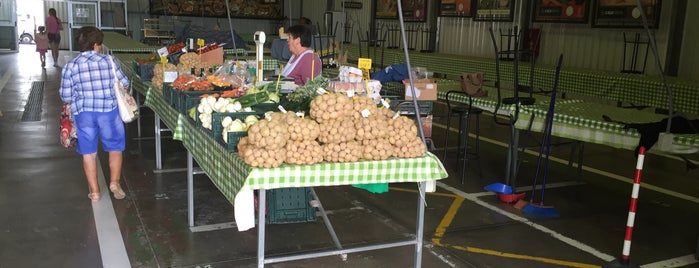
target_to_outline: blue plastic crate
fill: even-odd
[[[267,205],[267,224],[273,224],[296,223],[307,222],[316,222],[316,209],[310,205],[310,202],[313,198],[310,188],[306,187],[301,188],[285,188],[268,190],[266,199]]]

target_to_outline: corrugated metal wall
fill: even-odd
[[[578,68],[620,71],[623,67],[623,52],[624,48],[623,33],[632,38],[636,33],[640,33],[643,40],[647,33],[642,29],[617,29],[593,28],[588,24],[544,23],[534,23],[533,28],[541,28],[540,52],[536,65],[553,66],[559,54],[564,53],[564,60],[566,68]],[[496,40],[500,43],[498,30],[506,31],[514,26],[513,22],[494,22],[474,21],[470,18],[440,17],[439,22],[440,31],[438,45],[439,52],[476,57],[493,58],[494,50],[487,30],[492,27],[496,34]],[[660,27],[653,30],[658,46],[661,63],[663,64],[666,52],[672,1],[662,1]],[[647,74],[657,74],[653,62],[653,54],[649,51],[645,70]],[[643,61],[645,49],[642,45],[639,55],[639,61]],[[629,51],[627,57],[631,56]]]

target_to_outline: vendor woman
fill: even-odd
[[[311,47],[312,33],[311,28],[306,25],[295,25],[288,28],[286,32],[288,36],[287,41],[290,52],[291,51],[292,55],[282,72],[283,76],[294,79],[295,84],[302,86],[309,80],[321,74],[322,64],[319,56],[313,52]]]

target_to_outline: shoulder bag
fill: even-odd
[[[133,97],[124,87],[117,77],[113,58],[110,58],[110,62],[111,68],[114,78],[114,83],[113,88],[115,93],[121,119],[126,123],[134,121],[139,115],[139,109],[138,105]]]

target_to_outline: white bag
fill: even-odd
[[[128,123],[134,121],[139,115],[139,109],[138,105],[133,97],[124,87],[117,77],[113,61],[115,59],[111,58],[110,64],[114,78],[114,84],[113,86],[119,110],[120,117],[121,117],[123,122]]]

